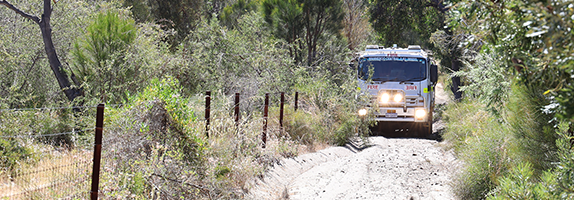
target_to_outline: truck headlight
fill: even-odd
[[[394,97],[394,101],[396,102],[400,102],[402,99],[403,98],[401,94],[396,94]]]
[[[426,112],[424,109],[417,109],[415,112],[415,118],[418,120],[423,120],[427,113]]]
[[[363,108],[358,111],[359,116],[363,116],[367,115],[367,109]]]
[[[385,103],[389,102],[390,98],[390,95],[387,93],[383,93],[381,96],[381,102],[384,103]]]

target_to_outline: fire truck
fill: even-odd
[[[359,116],[371,118],[377,122],[376,127],[387,131],[402,132],[406,135],[426,137],[432,134],[433,114],[435,99],[434,88],[436,84],[438,75],[437,68],[426,51],[417,45],[410,45],[406,48],[397,48],[395,44],[391,48],[375,45],[367,45],[365,51],[356,53],[350,64],[357,71],[358,89],[365,100],[360,102]]]

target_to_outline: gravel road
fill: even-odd
[[[449,185],[451,176],[457,165],[457,161],[451,152],[445,152],[437,141],[421,139],[389,139],[382,137],[371,137],[369,146],[363,149],[359,149],[352,144],[342,147],[332,147],[314,153],[302,155],[292,159],[286,159],[267,172],[263,179],[258,179],[250,193],[249,199],[370,199],[454,199]]]
[[[306,154],[293,158],[283,160],[272,168],[262,177],[253,181],[247,199],[338,199],[342,200],[353,199],[416,199],[455,199],[450,189],[450,181],[459,163],[452,152],[443,150],[441,143],[435,140],[421,139],[388,138],[380,137],[370,137],[366,145],[358,141],[349,144],[343,147],[332,147],[313,153]],[[437,94],[439,103],[446,99],[441,94]],[[435,122],[435,128],[440,128],[441,124]],[[438,92],[443,89],[437,88]]]

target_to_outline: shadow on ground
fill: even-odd
[[[382,136],[388,138],[417,138],[421,139],[434,140],[439,142],[443,141],[442,135],[443,129],[433,130],[433,133],[429,135],[424,135],[421,127],[417,127],[413,125],[402,124],[394,125],[390,125],[388,124],[380,125],[381,124],[370,127],[371,132],[371,136]]]

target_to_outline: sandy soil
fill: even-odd
[[[393,139],[382,137],[370,137],[366,144],[359,141],[352,142],[343,147],[332,147],[313,153],[306,154],[290,159],[285,159],[273,167],[262,177],[253,181],[247,199],[380,199],[455,199],[449,187],[451,177],[457,169],[458,162],[452,152],[443,150],[439,141],[424,139]],[[437,86],[437,103],[445,103],[449,99],[443,94],[442,85]],[[443,127],[440,121],[435,123],[435,131]]]

